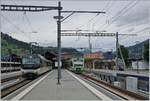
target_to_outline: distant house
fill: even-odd
[[[88,68],[93,68],[93,64],[95,60],[100,60],[104,59],[104,57],[102,52],[96,52],[94,53],[88,53],[83,55],[85,56],[83,56],[85,60],[85,67]]]
[[[84,54],[84,58],[87,59],[104,59],[103,53],[101,52],[96,52],[94,53]]]
[[[61,54],[62,58],[62,59],[67,60],[72,58],[73,56],[73,55],[67,52],[65,52]]]
[[[46,57],[45,58],[54,62],[55,61],[57,57],[55,53],[49,52],[48,51],[46,52],[42,55]]]

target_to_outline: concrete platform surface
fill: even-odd
[[[57,85],[57,72],[58,71],[54,70],[42,81],[37,85],[28,93],[21,98],[21,100],[99,100],[99,98],[93,93],[85,87],[72,76],[65,70],[62,70],[62,74],[61,85]]]

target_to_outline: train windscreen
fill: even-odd
[[[22,68],[25,69],[35,69],[40,67],[40,59],[38,58],[23,58],[22,61]]]

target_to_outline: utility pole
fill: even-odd
[[[116,34],[116,69],[120,68],[118,66],[118,44],[119,46],[118,37],[118,31]]]
[[[58,46],[57,45],[58,49],[58,80],[57,84],[60,84],[61,72],[61,63],[60,65],[61,61],[61,2],[58,2],[58,17],[57,26],[58,30],[57,28],[58,33],[57,31],[58,36],[58,40],[57,38],[58,42],[57,44]]]
[[[92,52],[92,46],[91,41],[91,37],[90,35],[88,40],[89,46],[89,50],[91,54]]]
[[[61,74],[61,20],[63,17],[61,15],[62,6],[61,8],[61,3],[59,0],[58,5],[58,16],[54,16],[54,19],[58,19],[57,22],[57,47],[58,51],[57,58],[57,62],[58,66],[57,64],[58,70],[57,68],[58,73],[57,80],[57,84],[60,85],[61,83],[60,84]]]

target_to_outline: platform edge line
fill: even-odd
[[[112,99],[102,93],[90,85],[88,84],[84,81],[77,77],[72,73],[70,71],[66,70],[70,75],[71,75],[83,85],[93,93],[99,98],[103,100],[112,101]]]
[[[50,72],[43,77],[37,81],[32,85],[31,85],[20,93],[16,96],[11,99],[12,100],[19,100],[23,97],[34,88],[41,82],[49,75],[54,71],[52,71]]]

